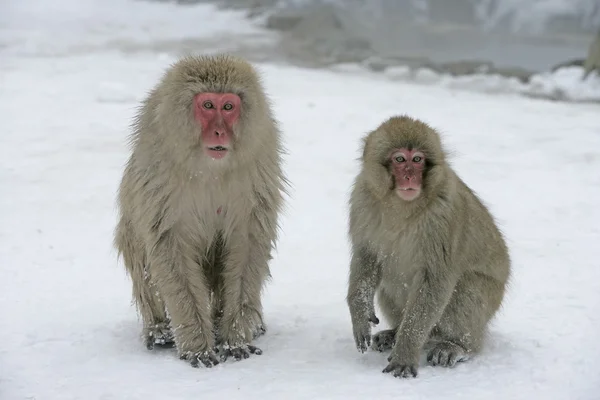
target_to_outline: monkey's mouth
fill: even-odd
[[[211,151],[217,151],[220,152],[229,150],[225,147],[218,145],[220,146],[209,147],[207,148]]]
[[[398,187],[396,189],[396,194],[403,200],[407,201],[411,201],[419,197],[421,192],[421,188],[419,187],[406,187],[402,188]]]
[[[207,152],[210,157],[214,159],[220,159],[224,157],[227,153],[229,149],[225,147],[220,145],[218,145],[216,146],[207,147]]]

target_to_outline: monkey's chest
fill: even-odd
[[[382,282],[388,282],[394,286],[409,284],[414,280],[414,277],[422,264],[418,244],[414,236],[403,234],[388,238],[394,240],[383,240],[375,244],[378,261],[381,265],[382,277]]]
[[[225,191],[219,190],[216,187],[211,193],[207,193],[203,196],[195,196],[185,203],[182,209],[181,218],[181,223],[192,238],[204,242],[211,242],[217,234],[231,232],[239,228],[242,223],[248,220],[248,214],[251,209],[249,202],[243,194],[239,194],[235,196],[229,194]]]

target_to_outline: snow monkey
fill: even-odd
[[[283,151],[281,134],[257,72],[246,60],[227,55],[220,54],[211,56],[188,56],[173,64],[143,102],[134,122],[131,138],[132,153],[126,165],[118,196],[120,218],[115,233],[115,245],[132,280],[134,301],[143,320],[143,339],[148,350],[158,344],[175,344],[180,357],[195,366],[211,367],[231,357],[239,360],[263,352],[250,342],[266,331],[262,313],[261,294],[263,285],[270,276],[269,263],[278,235],[278,218],[288,186],[281,166]]]
[[[391,373],[396,377],[417,377],[420,349],[426,349],[428,362],[433,365],[451,367],[460,361],[464,361],[480,349],[487,325],[501,305],[510,273],[510,259],[506,244],[490,213],[474,193],[457,175],[447,163],[438,132],[422,121],[404,115],[388,119],[365,137],[361,170],[355,179],[351,194],[349,232],[352,248],[352,254],[347,298],[356,346],[363,353],[369,346],[378,351],[392,350],[387,367],[381,372]],[[374,306],[375,293],[382,313],[393,329],[381,331],[371,338],[371,324],[379,323]]]

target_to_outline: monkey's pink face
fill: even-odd
[[[391,155],[391,165],[395,183],[395,192],[402,200],[409,201],[415,200],[421,194],[423,173],[425,166],[425,156],[423,152],[416,150],[409,150],[405,148],[401,148],[394,151]]]
[[[198,94],[194,98],[194,115],[196,122],[201,126],[201,139],[205,151],[212,159],[220,159],[226,156],[229,151],[234,132],[233,130],[234,126],[239,120],[241,109],[241,100],[238,95],[231,93],[214,93],[207,92]]]

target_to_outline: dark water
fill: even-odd
[[[558,64],[575,59],[583,59],[595,33],[600,26],[600,0],[561,0],[565,6],[563,14],[542,9],[535,12],[527,7],[533,3],[529,0],[519,3],[509,0],[248,0],[175,0],[180,3],[212,2],[224,7],[247,9],[250,16],[266,18],[266,26],[282,33],[282,42],[275,52],[280,56],[303,63],[319,65],[343,62],[363,62],[378,68],[389,65],[429,66],[436,70],[460,74],[466,72],[464,62],[470,65],[493,64],[492,71],[507,76],[528,77],[532,72],[547,71]],[[510,14],[504,11],[509,4],[523,4]],[[451,67],[443,63],[455,63]]]

